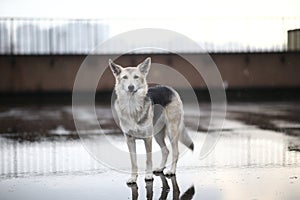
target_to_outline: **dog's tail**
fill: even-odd
[[[179,139],[181,143],[182,143],[189,148],[189,149],[193,151],[194,150],[194,146],[193,142],[191,138],[188,134],[187,130],[183,122],[181,122],[180,129]]]

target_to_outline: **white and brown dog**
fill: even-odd
[[[116,64],[109,60],[109,65],[115,77],[115,91],[117,98],[114,104],[115,110],[119,119],[119,124],[126,138],[126,140],[130,154],[132,167],[131,172],[131,177],[126,183],[131,184],[136,183],[138,173],[137,172],[136,144],[135,139],[143,139],[144,141],[147,154],[146,167],[146,173],[145,180],[148,181],[153,180],[152,171],[152,138],[153,136],[161,148],[162,154],[161,165],[153,172],[163,172],[166,164],[169,151],[166,145],[165,140],[166,134],[169,137],[172,148],[172,162],[171,169],[165,173],[168,175],[175,175],[177,162],[179,154],[178,145],[179,140],[193,151],[194,146],[192,140],[188,135],[184,123],[184,118],[182,101],[178,93],[172,87],[162,86],[148,87],[146,79],[148,73],[150,69],[151,59],[148,58],[135,67],[128,67],[124,68],[121,66]],[[157,120],[164,123],[156,132],[154,124],[158,124]],[[158,113],[160,116],[156,117]]]

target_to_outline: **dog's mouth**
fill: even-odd
[[[140,89],[143,89],[143,87],[137,87],[139,88],[135,88],[134,90],[128,90],[127,88],[125,89],[124,87],[124,89],[127,93],[128,94],[133,95],[137,93]]]
[[[134,94],[139,90],[137,89],[135,90],[129,91],[127,91],[133,95]]]

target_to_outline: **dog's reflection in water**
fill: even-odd
[[[180,196],[180,192],[176,178],[176,176],[170,176],[172,177],[167,177],[171,180],[172,186],[173,199],[176,200],[190,200],[193,198],[195,191],[194,186],[192,186],[188,189],[181,195]],[[159,200],[166,200],[168,196],[168,195],[171,190],[169,186],[168,182],[164,174],[163,173],[159,173],[154,175],[159,176],[162,183],[162,189]],[[152,200],[153,198],[153,181],[147,181],[146,184],[146,199],[148,200]],[[131,188],[132,196],[132,200],[137,200],[138,198],[138,188],[137,184],[131,184],[127,186]]]

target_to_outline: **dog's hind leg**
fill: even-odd
[[[168,171],[167,171],[166,175],[169,176],[175,175],[176,171],[177,163],[179,155],[178,143],[179,139],[179,128],[177,123],[172,123],[171,125],[170,123],[169,134],[169,138],[171,143],[172,149],[172,162],[171,169]]]
[[[131,163],[131,177],[127,182],[127,184],[132,184],[136,183],[137,177],[138,176],[137,171],[137,164],[136,147],[136,142],[134,137],[125,134],[126,136],[126,140],[128,147],[130,155]]]
[[[167,106],[166,111],[167,121],[166,126],[168,135],[171,143],[172,149],[172,162],[171,169],[165,174],[170,176],[175,175],[176,171],[176,168],[179,155],[178,143],[179,139],[179,135],[180,131],[179,130],[182,118],[182,109],[178,109],[180,103],[175,101],[175,102]]]
[[[169,151],[166,145],[165,140],[166,131],[166,127],[163,127],[160,131],[159,133],[155,134],[154,138],[159,145],[161,149],[162,153],[162,158],[160,166],[154,170],[154,173],[159,173],[163,172],[164,169],[166,164],[169,153]]]

